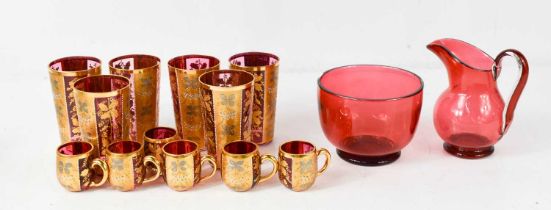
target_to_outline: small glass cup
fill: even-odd
[[[376,166],[391,163],[399,158],[401,149],[405,147],[411,140],[416,129],[422,105],[423,85],[422,79],[414,73],[401,69],[393,67],[374,65],[352,65],[335,68],[327,71],[318,80],[319,89],[318,93],[320,122],[325,135],[333,145],[337,146],[337,154],[343,159],[351,163],[366,166]]]
[[[253,188],[257,184],[266,181],[276,174],[278,167],[277,159],[271,155],[260,155],[258,147],[255,143],[244,141],[236,141],[226,144],[223,149],[221,164],[221,176],[224,183],[231,189],[238,192],[247,191]],[[266,161],[273,163],[273,168],[269,174],[261,176],[261,164]]]
[[[329,164],[331,156],[328,150],[321,148],[317,149],[312,143],[300,140],[287,141],[279,147],[278,160],[279,160],[278,167],[279,165],[278,172],[279,178],[281,183],[288,188],[294,191],[300,192],[308,189],[313,185],[317,177],[321,175],[327,168]],[[318,170],[318,157],[321,155],[325,156],[324,164]]]
[[[120,191],[130,191],[142,184],[151,182],[155,180],[160,176],[161,170],[159,162],[154,156],[148,155],[144,157],[144,148],[142,143],[135,141],[117,141],[108,146],[106,158],[109,166],[109,182],[114,188]],[[146,169],[148,164],[151,164],[154,168],[155,173],[151,177],[146,177]]]
[[[216,162],[213,156],[208,155],[201,157],[198,144],[193,141],[185,140],[176,140],[168,143],[162,148],[163,154],[162,174],[165,181],[170,188],[176,191],[184,191],[189,189],[201,182],[209,179],[216,174]],[[203,163],[209,163],[212,169],[212,170],[207,176],[201,176],[202,168]]]
[[[145,155],[153,155],[162,164],[163,160],[162,156],[163,152],[162,149],[165,144],[171,141],[178,139],[177,131],[175,129],[167,127],[155,127],[148,130],[144,133],[145,149]]]
[[[56,152],[57,176],[59,183],[68,190],[74,192],[82,191],[94,187],[98,187],[102,185],[107,181],[108,175],[108,167],[105,161],[94,157],[98,156],[93,152],[95,149],[92,143],[81,141],[74,142],[68,142],[58,147]],[[101,176],[101,181],[96,182],[92,181],[98,176]],[[96,173],[95,169],[99,169]],[[100,175],[99,170],[102,172]]]

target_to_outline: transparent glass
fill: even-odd
[[[411,140],[416,129],[422,104],[423,86],[422,79],[413,73],[402,69],[387,66],[367,65],[351,65],[332,69],[324,73],[318,80],[319,89],[318,94],[320,120],[323,131],[331,143],[336,146],[338,155],[346,161],[359,165],[374,166],[387,164],[393,162],[399,158],[401,149],[405,147]]]
[[[516,50],[509,49],[500,53],[495,60],[483,51],[468,43],[454,39],[439,39],[426,46],[441,59],[448,71],[449,87],[442,93],[436,103],[434,110],[434,125],[440,137],[445,141],[444,150],[458,157],[472,159],[485,157],[493,153],[495,144],[500,140],[507,130],[512,120],[513,113],[521,93],[526,83],[528,74],[528,65],[525,57]],[[506,56],[514,56],[518,62],[521,76],[508,104],[505,103],[498,89],[496,81],[501,71],[501,59]]]

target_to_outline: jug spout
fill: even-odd
[[[478,48],[470,44],[460,40],[448,38],[436,40],[431,43],[427,45],[427,48],[437,55],[447,66],[450,64],[461,65],[474,70],[485,71],[491,71],[494,62],[493,58]]]
[[[483,51],[472,45],[460,40],[448,38],[436,40],[427,45],[427,48],[437,55],[447,68],[449,78],[450,86],[462,85],[460,84],[455,84],[456,82],[467,81],[471,84],[490,85],[494,84],[492,76],[492,67],[494,63],[494,59]],[[468,77],[469,80],[464,80],[464,77]]]

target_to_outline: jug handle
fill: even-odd
[[[496,58],[492,70],[493,79],[496,80],[501,72],[501,62],[504,57],[509,56],[514,57],[518,64],[521,74],[517,84],[505,109],[505,118],[504,125],[501,132],[501,135],[504,135],[507,131],[512,121],[515,109],[518,101],[527,81],[529,72],[529,68],[528,63],[525,57],[522,53],[517,50],[513,49],[508,49],[499,53]]]

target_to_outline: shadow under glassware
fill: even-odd
[[[179,137],[196,142],[199,146],[199,150],[205,150],[205,141],[203,123],[203,117],[201,111],[201,98],[199,82],[198,80],[199,76],[208,71],[219,70],[219,60],[215,57],[204,55],[185,55],[176,57],[168,61],[169,75],[173,102],[174,114]]]
[[[320,122],[325,135],[333,145],[337,147],[337,154],[343,159],[354,164],[368,166],[377,166],[392,163],[400,157],[400,151],[412,140],[418,121],[422,104],[423,83],[421,78],[413,73],[405,70],[393,67],[376,65],[351,65],[335,68],[327,71],[318,79],[318,95]]]
[[[253,90],[254,76],[246,71],[236,70],[220,70],[218,71],[212,71],[202,74],[199,79],[201,85],[202,105],[202,111],[204,123],[206,145],[208,153],[216,157],[218,166],[220,166],[220,160],[223,146],[227,143],[240,140],[250,141],[251,137],[251,122],[253,102]]]

